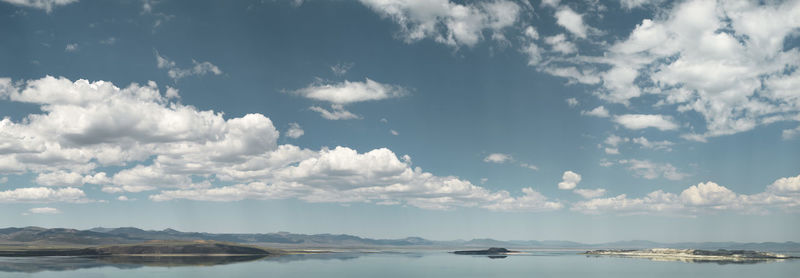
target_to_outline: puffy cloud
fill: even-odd
[[[71,43],[66,45],[65,50],[67,52],[74,52],[78,50],[78,44],[76,43]]]
[[[800,193],[800,175],[792,177],[781,178],[777,180],[767,188],[771,191],[790,193]]]
[[[30,212],[28,213],[39,214],[59,214],[62,212],[61,211],[55,208],[47,207],[39,207],[37,208],[32,208],[28,210]]]
[[[724,205],[733,201],[737,198],[737,194],[727,188],[712,182],[706,182],[691,186],[680,193],[681,202],[682,201],[687,204],[694,205]]]
[[[51,186],[68,186],[72,187],[81,186],[88,183],[91,184],[105,184],[110,183],[111,180],[106,176],[106,173],[102,172],[92,175],[82,175],[76,172],[56,171],[55,172],[41,173],[35,179],[36,183],[40,185]]]
[[[190,76],[200,76],[208,74],[220,75],[222,72],[217,66],[209,62],[198,62],[192,59],[193,67],[184,69],[177,66],[176,62],[172,61],[167,58],[162,56],[156,51],[155,53],[158,69],[167,69],[169,77],[177,81],[182,78]]]
[[[796,93],[800,78],[800,52],[796,45],[785,43],[795,36],[800,24],[800,4],[796,1],[734,1],[690,0],[673,3],[654,18],[644,19],[625,37],[609,36],[604,40],[600,37],[591,42],[603,50],[601,56],[572,56],[572,48],[567,45],[556,47],[554,52],[544,53],[527,39],[520,44],[521,51],[530,53],[529,65],[537,67],[538,71],[569,79],[569,83],[579,83],[594,86],[588,90],[606,102],[623,104],[634,111],[656,108],[681,113],[691,119],[688,123],[702,122],[691,127],[692,133],[683,135],[685,139],[703,142],[710,137],[728,135],[751,130],[758,126],[783,121],[798,121],[800,113],[800,97]],[[656,127],[663,130],[676,130],[680,124],[662,115],[624,115],[613,120],[628,128]],[[588,36],[594,29],[584,24],[582,15],[562,5],[555,12],[557,23],[579,38]],[[661,3],[662,1],[622,0],[621,6],[628,9]],[[786,140],[798,133],[794,128],[783,131]],[[638,125],[634,123],[651,119],[655,125]],[[551,36],[552,44],[563,41]]]
[[[574,35],[580,38],[587,38],[587,26],[584,24],[582,15],[577,13],[570,8],[566,6],[562,6],[556,11],[555,16],[557,20],[557,24],[563,27],[569,31]]]
[[[606,190],[601,188],[596,188],[598,189],[574,189],[573,192],[583,197],[583,198],[590,199],[600,197],[606,194]]]
[[[421,40],[425,38],[432,38],[437,42],[456,47],[464,45],[473,46],[483,39],[483,32],[487,30],[497,34],[502,34],[503,29],[512,25],[516,22],[520,12],[520,6],[513,2],[502,0],[469,4],[459,4],[445,0],[419,1],[412,0],[360,0],[365,5],[381,15],[392,19],[401,26],[400,36],[408,43]]]
[[[488,155],[483,159],[484,162],[493,163],[497,163],[499,164],[508,162],[513,161],[513,157],[511,155],[502,153],[492,153]]]
[[[1,0],[4,2],[10,3],[15,5],[44,10],[49,14],[54,8],[58,6],[62,6],[73,3],[78,2],[78,0]]]
[[[558,188],[562,190],[570,190],[574,189],[581,180],[582,179],[581,175],[571,171],[565,171],[562,176],[562,181],[558,183]]]
[[[673,122],[671,118],[667,116],[661,115],[633,114],[625,114],[625,115],[614,116],[614,121],[626,128],[635,130],[649,128],[656,128],[663,131],[670,130],[674,130],[678,128],[677,124]]]
[[[292,138],[298,138],[304,135],[304,131],[301,126],[297,123],[289,123],[289,128],[286,133],[286,136]]]
[[[523,210],[534,211],[559,209],[562,205],[530,190],[523,190],[524,196],[513,197],[506,191],[493,192],[455,177],[440,177],[424,172],[419,168],[411,169],[408,157],[399,158],[388,149],[377,149],[361,154],[349,148],[338,147],[331,150],[322,150],[318,155],[301,161],[295,165],[275,170],[271,177],[261,182],[244,183],[228,186],[202,189],[168,190],[152,195],[150,199],[156,201],[166,201],[176,199],[183,199],[213,201],[231,201],[247,199],[270,199],[297,198],[311,202],[366,202],[380,204],[403,204],[428,209],[450,209],[456,207],[482,207],[494,210]]]
[[[30,172],[45,173],[38,178],[44,183],[54,185],[53,178],[54,173],[68,175],[69,186],[81,183],[104,183],[102,176],[87,177],[86,173],[98,166],[124,165],[129,162],[143,161],[156,155],[156,160],[170,161],[188,157],[199,162],[187,163],[182,167],[196,166],[200,162],[209,161],[218,163],[243,162],[247,157],[259,155],[276,148],[277,132],[269,119],[259,114],[250,114],[239,118],[223,119],[222,114],[211,111],[200,111],[193,107],[171,102],[160,94],[154,82],[144,86],[133,84],[126,88],[119,88],[108,82],[71,81],[64,78],[45,77],[37,80],[30,80],[17,87],[6,87],[3,94],[8,100],[38,104],[44,113],[28,115],[24,121],[17,123],[5,118],[0,123],[0,139],[0,172]],[[77,175],[84,176],[79,181]]]
[[[338,120],[359,119],[359,116],[345,109],[344,105],[358,102],[384,100],[385,99],[402,97],[408,94],[408,89],[394,85],[379,83],[368,78],[363,82],[355,82],[345,81],[340,83],[330,84],[322,84],[318,83],[312,84],[304,88],[293,91],[290,93],[310,99],[319,101],[323,101],[331,103],[331,111],[318,106],[311,106],[310,110],[320,113],[323,118],[331,120]]]
[[[662,164],[653,162],[646,160],[628,159],[630,160],[619,160],[618,162],[623,165],[627,165],[629,171],[633,171],[636,176],[648,179],[655,179],[662,177],[671,180],[680,180],[689,175],[679,171],[676,167],[668,163]]]
[[[368,202],[378,204],[399,204],[429,209],[447,209],[462,207],[536,211],[557,209],[563,206],[557,201],[551,201],[534,191],[524,190],[522,196],[516,197],[504,190],[492,191],[453,176],[437,176],[412,167],[410,157],[397,155],[384,148],[361,153],[346,147],[326,148],[316,151],[289,145],[277,145],[279,134],[270,119],[260,114],[252,114],[226,119],[220,114],[173,102],[175,92],[162,94],[153,81],[144,86],[136,84],[121,89],[108,82],[71,81],[65,78],[46,77],[41,79],[15,83],[7,79],[0,79],[0,95],[3,99],[39,105],[42,114],[31,114],[18,123],[6,117],[0,123],[0,172],[37,174],[36,183],[55,186],[79,186],[86,183],[101,185],[104,193],[155,191],[149,198],[157,202],[178,199],[221,201],[294,198],[312,202]],[[33,187],[0,192],[0,202],[89,202],[83,191],[73,187],[61,188]],[[120,169],[115,173],[98,172],[99,167],[114,166]]]
[[[782,131],[782,138],[785,140],[789,140],[794,138],[799,135],[800,135],[800,126],[797,127],[793,129],[786,129]]]
[[[678,194],[665,192],[661,190],[652,192],[640,198],[629,198],[624,194],[608,198],[596,198],[572,204],[571,210],[589,214],[596,214],[613,212],[627,214],[664,213],[678,215],[694,215],[716,211],[737,211],[743,213],[768,213],[773,209],[794,209],[800,206],[800,196],[797,184],[800,180],[800,176],[778,179],[763,192],[750,195],[738,194],[727,188],[712,182],[699,183],[685,189]]]
[[[345,105],[358,102],[382,100],[385,99],[401,97],[408,94],[408,90],[402,87],[393,85],[380,83],[367,78],[364,82],[354,82],[346,81],[334,84],[313,84],[301,89],[293,91],[292,93],[310,99],[329,102],[333,104]]]
[[[581,114],[584,115],[592,116],[596,117],[605,118],[609,117],[610,115],[608,111],[604,106],[600,106],[588,111],[582,111]]]
[[[44,203],[57,202],[80,203],[89,202],[84,192],[79,189],[70,187],[54,189],[45,187],[33,187],[29,188],[20,188],[4,191],[0,191],[0,203]]]

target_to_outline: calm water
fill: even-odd
[[[190,277],[194,278],[213,277],[323,277],[327,278],[374,277],[386,278],[397,277],[502,277],[506,278],[525,277],[722,277],[730,278],[741,277],[800,277],[800,260],[747,264],[734,264],[667,262],[628,258],[602,257],[589,257],[569,252],[536,252],[526,255],[518,255],[495,259],[482,256],[468,256],[454,255],[442,252],[425,251],[419,252],[385,253],[346,253],[284,256],[277,258],[240,258],[233,262],[218,258],[211,261],[177,261],[173,259],[147,259],[135,262],[114,260],[101,260],[89,258],[0,258],[0,277]]]

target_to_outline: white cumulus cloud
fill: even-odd
[[[578,174],[572,171],[565,171],[562,176],[562,181],[558,183],[558,188],[562,190],[570,190],[574,189],[581,180],[582,179],[581,175]]]

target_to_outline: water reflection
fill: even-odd
[[[315,260],[329,260],[348,261],[367,255],[383,254],[400,255],[411,258],[420,258],[423,254],[411,253],[398,253],[394,252],[372,253],[350,252],[346,253],[326,253],[304,254],[293,254],[281,256],[97,256],[75,257],[0,257],[0,272],[19,272],[32,273],[44,271],[66,271],[91,268],[110,267],[121,269],[132,269],[144,267],[186,267],[211,266],[258,261],[272,261],[280,263],[287,263],[296,261]]]

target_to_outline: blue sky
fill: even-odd
[[[668,241],[797,241],[800,195],[800,2],[632,1],[376,1],[139,1],[3,0],[0,7],[0,129],[0,217],[2,226],[90,227],[117,226],[216,232],[255,232],[342,233],[385,238],[420,236],[436,239],[491,237],[501,239],[551,239],[593,242],[632,239]]]

